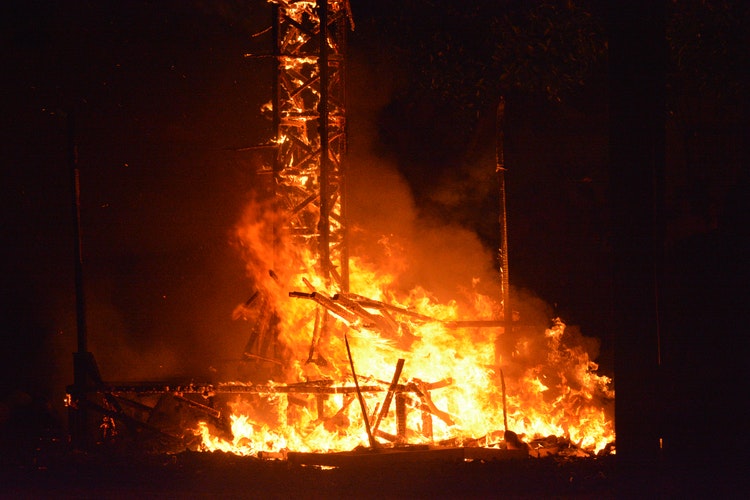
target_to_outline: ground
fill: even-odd
[[[134,455],[68,452],[47,462],[5,467],[0,476],[5,487],[1,497],[131,498],[136,495],[149,498],[220,498],[291,497],[314,498],[349,497],[364,498],[507,497],[516,498],[563,497],[612,498],[614,494],[614,463],[611,458],[600,460],[572,460],[532,459],[510,462],[438,462],[363,468],[356,466],[325,470],[317,467],[293,465],[283,461],[266,461],[220,453],[183,452],[178,454]]]
[[[0,498],[215,498],[553,498],[743,498],[743,468],[741,460],[730,470],[717,471],[707,456],[704,466],[683,469],[675,464],[659,463],[651,471],[637,466],[626,471],[615,455],[588,458],[554,457],[493,461],[396,463],[374,467],[353,466],[326,469],[313,466],[294,465],[281,460],[263,460],[217,452],[190,452],[150,454],[99,449],[85,452],[72,450],[65,441],[47,442],[32,450],[4,450],[0,462]]]
[[[190,451],[147,453],[139,449],[125,449],[101,445],[84,451],[72,448],[64,428],[38,411],[18,414],[0,425],[0,498],[218,498],[592,498],[742,498],[746,462],[739,457],[719,457],[709,452],[697,453],[689,460],[664,459],[648,467],[641,463],[625,465],[616,456],[520,458],[510,460],[464,461],[447,460],[441,453],[441,460],[407,463],[403,460],[386,461],[378,466],[365,466],[355,461],[339,468],[296,465],[290,461],[266,460],[223,453]]]

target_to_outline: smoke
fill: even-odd
[[[421,285],[443,296],[449,297],[456,292],[456,285],[471,286],[472,280],[479,278],[486,282],[492,274],[492,263],[490,254],[482,246],[475,234],[457,225],[446,225],[435,219],[421,216],[415,204],[408,185],[401,175],[390,165],[376,159],[353,156],[349,173],[348,188],[352,254],[372,263],[390,269],[396,268],[400,270],[398,285],[406,289]]]
[[[348,160],[348,189],[351,254],[378,266],[399,271],[395,285],[405,291],[421,286],[437,301],[442,303],[457,302],[462,319],[474,319],[478,311],[473,302],[479,297],[492,302],[494,318],[501,318],[502,310],[496,245],[499,241],[499,211],[495,163],[494,123],[479,124],[476,132],[479,146],[452,166],[438,168],[427,165],[404,167],[405,160],[382,150],[382,114],[399,96],[400,68],[381,59],[364,56],[353,59],[372,62],[370,67],[355,63],[351,121],[352,140]],[[587,336],[575,325],[566,327],[557,316],[556,308],[530,289],[516,286],[511,283],[512,309],[517,326],[497,337],[496,364],[502,367],[509,380],[510,390],[516,390],[533,377],[550,385],[544,396],[547,402],[560,398],[580,398],[573,406],[592,404],[588,397],[595,398],[592,407],[607,407],[611,415],[613,395],[610,379],[596,374],[600,345],[599,339]],[[375,74],[388,74],[392,69],[396,75],[390,86],[375,86],[374,96],[370,92]],[[513,247],[510,255],[523,255],[524,248]],[[436,130],[433,140],[437,143],[442,139]],[[511,279],[515,276],[511,259]],[[355,89],[368,89],[364,95]],[[415,142],[414,148],[425,146]],[[411,169],[412,176],[403,175]]]
[[[394,58],[380,55],[370,47],[356,45],[350,72],[350,147],[347,159],[347,213],[350,229],[351,254],[375,266],[399,271],[394,285],[405,292],[419,286],[429,291],[438,301],[446,303],[455,300],[469,303],[478,292],[499,301],[501,296],[495,249],[489,248],[472,227],[475,221],[494,227],[499,235],[497,212],[479,209],[481,202],[490,196],[489,191],[497,185],[494,180],[494,165],[488,165],[481,161],[471,167],[458,163],[451,168],[423,165],[419,167],[426,174],[409,179],[402,172],[409,169],[409,161],[384,148],[383,128],[392,126],[384,121],[384,114],[398,99],[408,81],[404,76],[404,67]],[[419,177],[429,178],[429,182],[421,185]],[[401,126],[405,131],[411,125],[402,122]],[[381,75],[393,75],[384,82]],[[424,195],[417,199],[415,189]],[[418,143],[413,143],[412,148],[423,147]],[[440,141],[436,134],[433,141]]]

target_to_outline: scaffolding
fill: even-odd
[[[272,166],[274,196],[277,206],[286,217],[285,222],[297,248],[306,248],[316,259],[316,271],[327,285],[342,291],[349,291],[349,275],[347,239],[344,157],[347,145],[346,127],[345,58],[347,31],[352,24],[348,2],[337,0],[319,0],[310,3],[287,0],[273,3],[273,30],[275,69],[274,75],[272,117],[275,135],[276,153]]]
[[[349,254],[347,240],[345,172],[345,155],[347,147],[345,77],[345,59],[347,32],[353,25],[348,2],[339,0],[296,1],[286,0],[272,3],[272,18],[271,23],[273,71],[272,100],[266,110],[272,122],[273,138],[271,142],[274,152],[272,161],[260,165],[257,174],[261,177],[271,177],[270,188],[277,216],[274,231],[274,255],[292,255],[291,261],[284,265],[298,268],[284,270],[295,275],[315,275],[321,288],[346,293],[349,289]],[[278,315],[262,291],[253,295],[246,305],[255,309],[256,318],[243,354],[245,360],[257,365],[251,371],[263,376],[280,368],[282,346],[278,345],[277,334]],[[313,339],[319,339],[328,329],[328,315],[319,312]],[[317,359],[314,340],[308,362]]]
[[[316,348],[335,318],[395,337],[401,317],[424,323],[439,321],[407,309],[350,293],[345,208],[346,101],[344,80],[346,35],[352,23],[347,1],[334,0],[301,1],[279,0],[272,3],[273,60],[275,67],[270,115],[275,136],[272,141],[273,161],[260,167],[257,174],[271,177],[274,204],[283,226],[273,228],[290,236],[290,248],[314,258],[314,272],[322,284],[318,290],[305,279],[310,292],[290,291],[288,297],[314,301],[316,318],[307,363],[327,364]],[[421,414],[421,436],[432,441],[433,417],[453,426],[453,418],[434,404],[431,393],[454,384],[450,377],[432,383],[416,380],[398,382],[405,359],[399,359],[392,381],[370,380],[360,387],[347,341],[344,334],[354,385],[346,383],[339,385],[328,379],[282,384],[243,382],[214,382],[176,381],[115,383],[103,380],[86,342],[80,267],[76,267],[79,302],[79,346],[74,356],[75,382],[67,389],[72,436],[78,446],[112,439],[162,451],[200,446],[195,428],[198,421],[207,421],[218,433],[229,434],[227,417],[219,408],[238,395],[256,402],[271,395],[287,398],[287,405],[316,409],[316,422],[326,422],[341,417],[357,395],[372,448],[379,446],[376,437],[398,446],[407,442],[407,416],[410,411]],[[282,366],[283,356],[278,336],[279,315],[260,289],[244,305],[258,312],[242,359],[252,362],[265,383],[273,370]],[[476,321],[444,323],[447,328],[499,326],[497,322]],[[381,406],[368,413],[362,394],[385,395]],[[396,434],[389,433],[379,427],[394,403]],[[71,171],[77,180],[77,166],[71,156]],[[309,273],[300,260],[298,274]],[[340,395],[340,400],[328,401],[333,395]],[[73,208],[78,209],[77,189]]]

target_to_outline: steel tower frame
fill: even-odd
[[[276,153],[272,167],[274,196],[278,208],[285,217],[285,223],[295,247],[307,249],[315,259],[316,271],[328,287],[348,292],[349,284],[349,258],[347,238],[344,156],[347,148],[345,79],[345,58],[347,31],[352,25],[348,1],[334,0],[300,1],[294,0],[276,0],[273,4],[273,20],[272,31],[276,68],[273,85],[272,118],[275,135]]]

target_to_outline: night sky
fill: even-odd
[[[270,13],[265,2],[197,1],[150,1],[4,2],[1,8],[2,40],[2,328],[4,339],[0,397],[20,389],[42,400],[61,400],[64,386],[72,382],[72,356],[75,346],[72,207],[67,152],[67,116],[72,113],[80,166],[84,264],[90,346],[106,378],[157,378],[184,375],[203,377],[234,361],[247,341],[246,325],[231,321],[231,310],[251,293],[239,255],[230,243],[230,233],[251,193],[258,158],[236,150],[270,140],[271,127],[258,110],[270,97],[270,65],[243,58],[243,53],[268,51],[267,38],[250,36],[269,25]],[[443,55],[443,46],[470,48],[474,26],[459,18],[454,25],[436,8],[424,17],[397,2],[352,2],[356,30],[350,34],[349,111],[355,224],[357,215],[371,227],[382,228],[377,212],[405,217],[427,227],[450,227],[486,254],[493,254],[498,243],[494,161],[493,85],[451,74],[431,87],[427,82],[452,54]],[[613,370],[611,261],[613,228],[609,216],[607,65],[598,60],[581,85],[563,91],[560,97],[516,90],[507,104],[506,145],[511,283],[522,296],[602,341],[602,369]],[[671,124],[668,146],[666,204],[670,207],[668,244],[678,246],[687,238],[711,233],[727,215],[742,175],[743,116],[723,115],[732,94],[711,101],[708,93],[683,86],[682,100],[701,92],[701,111],[692,110]],[[393,204],[369,195],[369,180],[386,180]],[[491,57],[478,31],[473,61]],[[433,46],[435,65],[412,65],[414,58],[429,56]],[[445,98],[445,90],[455,90],[456,98]]]

